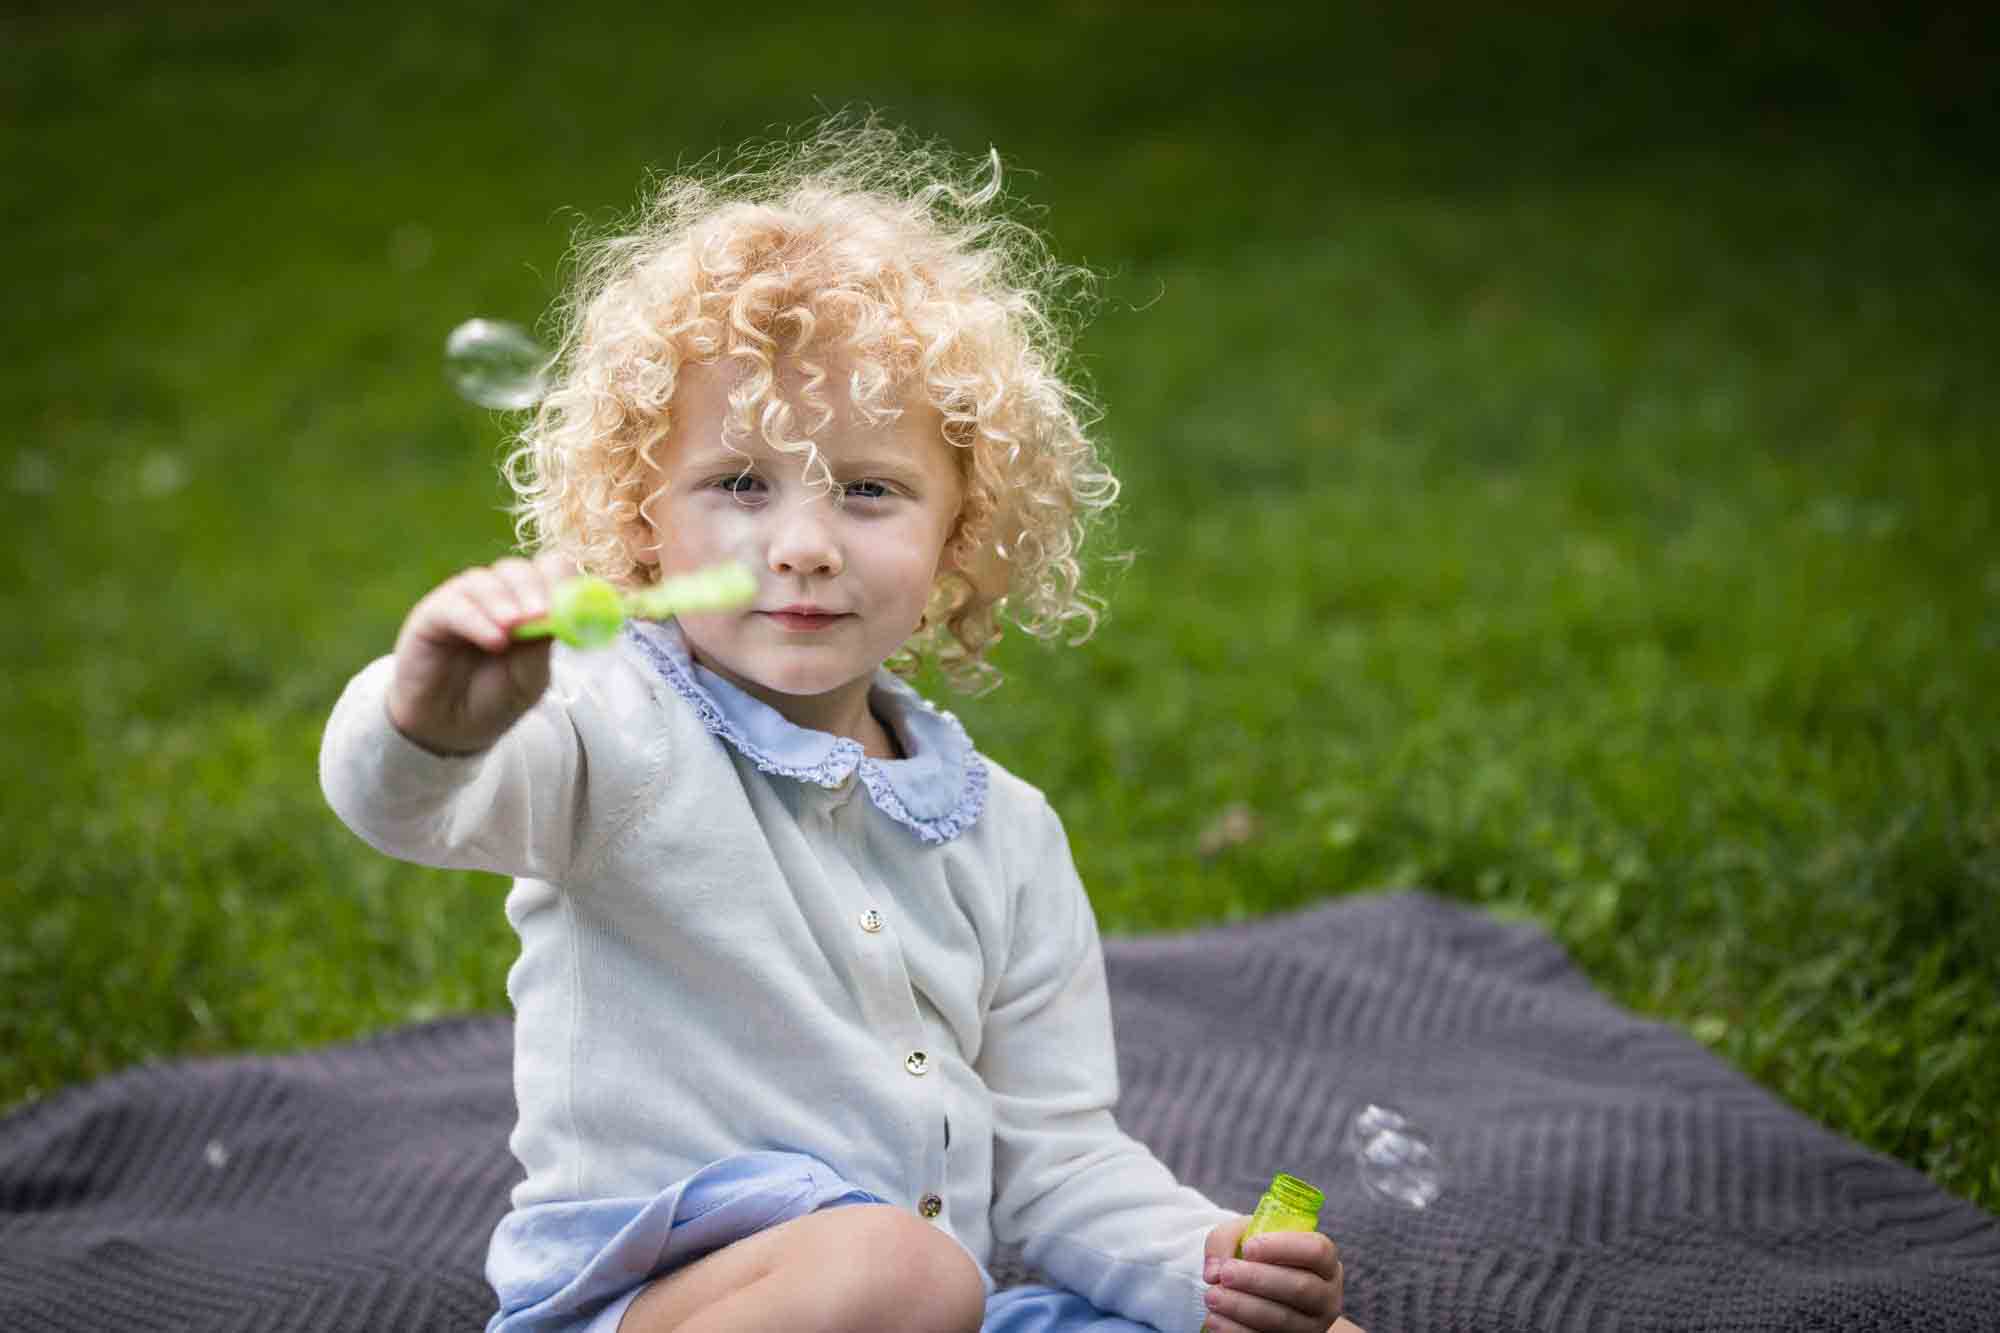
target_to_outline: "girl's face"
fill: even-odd
[[[679,618],[694,658],[802,726],[849,736],[868,726],[866,699],[872,674],[918,628],[960,511],[963,484],[952,448],[941,436],[941,417],[926,404],[906,402],[900,418],[873,427],[845,402],[843,368],[832,366],[826,382],[833,420],[814,438],[835,485],[807,475],[805,455],[777,452],[757,437],[724,443],[729,377],[722,367],[685,366],[674,396],[672,433],[660,448],[635,545],[642,559],[657,562],[664,577],[724,561],[739,560],[756,574],[760,592],[749,608]]]

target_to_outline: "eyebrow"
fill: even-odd
[[[839,461],[828,460],[829,467],[837,475],[844,474],[850,476],[882,475],[913,480],[921,479],[924,475],[924,469],[905,458],[894,456],[862,456]]]
[[[924,478],[924,470],[910,459],[891,455],[866,455],[834,460],[823,451],[819,456],[836,477],[885,476],[901,480],[917,481]],[[680,467],[683,471],[705,473],[725,471],[735,473],[751,470],[766,461],[737,451],[719,448],[704,448],[687,454]],[[780,456],[803,460],[804,453]]]

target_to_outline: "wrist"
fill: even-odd
[[[407,724],[398,714],[395,696],[393,692],[384,700],[384,715],[397,734],[414,746],[435,757],[446,759],[469,758],[482,753],[492,745],[491,741],[468,748],[428,734],[420,727]]]

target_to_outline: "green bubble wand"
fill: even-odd
[[[741,563],[727,563],[664,579],[647,587],[622,593],[608,581],[596,576],[578,576],[562,580],[551,591],[550,614],[515,627],[512,639],[525,640],[553,637],[577,649],[596,649],[612,643],[628,619],[658,620],[681,614],[725,610],[748,604],[757,596],[755,575]]]

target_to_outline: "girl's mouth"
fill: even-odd
[[[824,629],[845,618],[845,613],[807,612],[788,610],[781,610],[762,613],[784,630],[792,632],[810,632]]]

